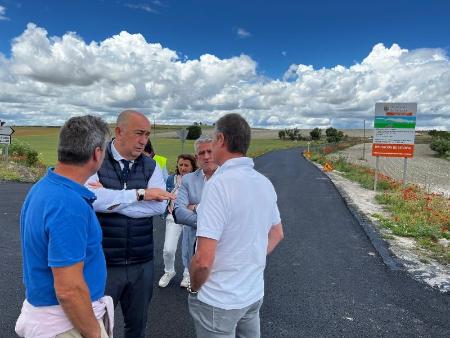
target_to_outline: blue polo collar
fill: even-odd
[[[96,199],[96,195],[88,189],[82,185],[68,178],[58,174],[54,172],[54,167],[50,167],[47,172],[47,178],[53,182],[57,184],[62,185],[76,192],[77,193],[91,205]]]

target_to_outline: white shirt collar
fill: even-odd
[[[254,163],[252,158],[246,157],[239,157],[237,158],[233,158],[226,161],[219,167],[220,171],[227,170],[225,169],[236,167],[240,167],[244,166],[245,167],[249,167],[253,168],[254,167]]]
[[[111,151],[114,159],[120,163],[122,163],[121,160],[123,159],[127,160],[121,155],[120,154],[115,147],[115,142],[114,140],[111,144]],[[131,160],[130,163],[134,164],[134,160]]]
[[[202,176],[204,181],[206,182],[208,180],[203,170],[204,169],[200,169],[200,172]],[[220,169],[220,167],[219,165],[209,178],[213,177],[216,172]]]

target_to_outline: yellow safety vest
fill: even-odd
[[[167,159],[168,158],[158,155],[154,155],[153,159],[157,162],[161,169],[162,171],[165,167],[166,169]]]

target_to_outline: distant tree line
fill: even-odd
[[[284,140],[298,141],[303,140],[310,140],[317,141],[322,138],[322,130],[319,128],[315,128],[309,132],[309,136],[305,136],[301,135],[300,131],[297,127],[292,129],[283,129],[278,132],[279,139]],[[328,143],[337,143],[345,139],[346,135],[341,131],[339,131],[332,127],[330,127],[325,130],[325,136]]]
[[[435,130],[433,129],[428,132],[429,135],[433,137],[440,137],[446,139],[450,139],[450,133],[449,131]]]
[[[279,138],[282,140],[289,140],[293,141],[295,140],[299,141],[302,140],[307,140],[308,138],[301,135],[300,131],[298,128],[294,128],[292,129],[288,129],[280,130],[278,134]]]

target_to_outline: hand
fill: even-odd
[[[174,208],[172,203],[169,203],[168,208],[167,206],[168,209],[168,211],[171,215],[173,212]]]
[[[91,188],[96,189],[103,188],[103,185],[98,181],[94,181],[96,182],[89,182],[88,184]]]
[[[198,204],[189,204],[187,207],[188,209],[194,212],[196,211],[197,205]]]
[[[144,200],[148,201],[152,200],[159,201],[170,200],[168,201],[175,200],[175,195],[166,191],[167,190],[156,188],[146,188],[145,191]]]
[[[100,325],[98,325],[98,330],[97,328],[94,332],[90,332],[90,336],[89,334],[88,336],[86,332],[86,336],[82,336],[87,338],[90,337],[97,338],[101,338],[102,336]]]

